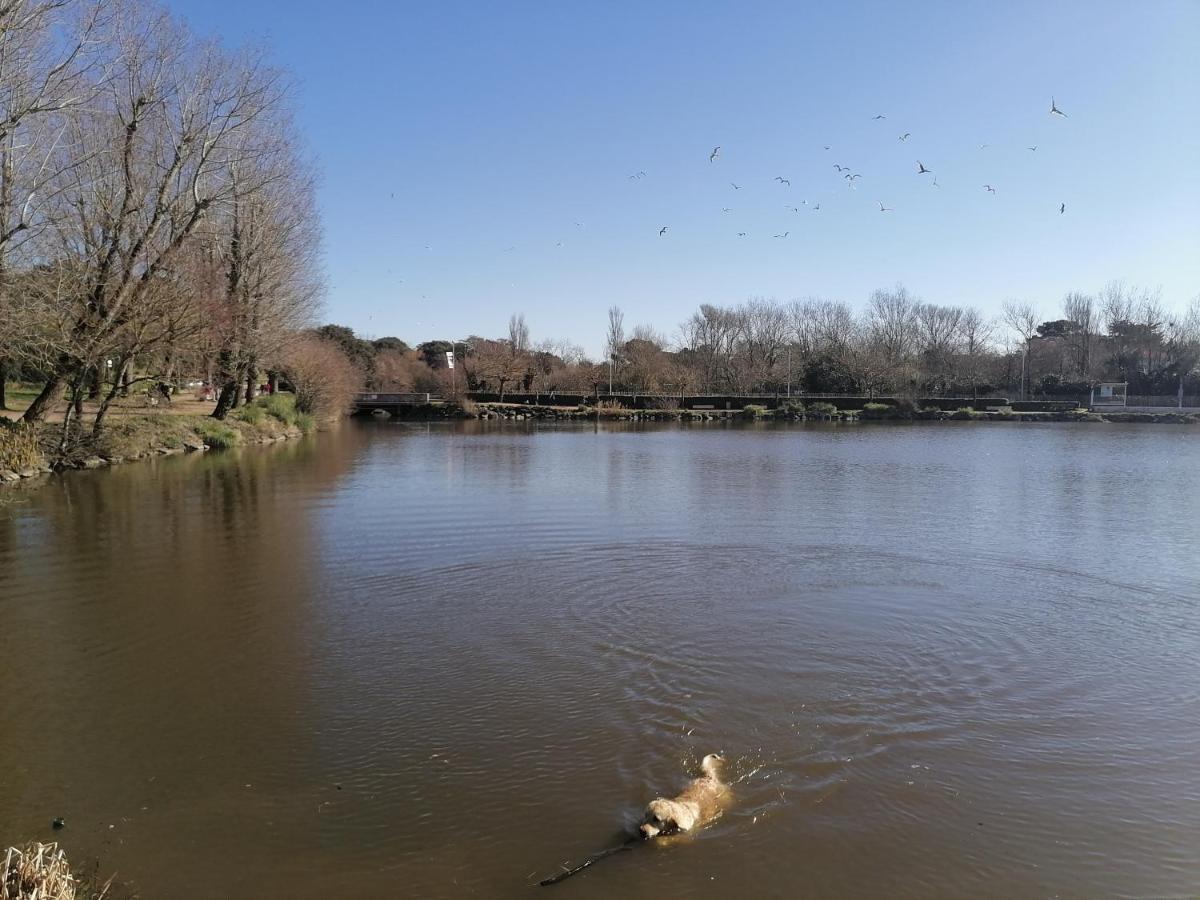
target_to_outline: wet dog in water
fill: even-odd
[[[654,838],[677,832],[689,831],[714,819],[720,810],[720,801],[728,789],[721,779],[718,766],[725,761],[716,754],[708,754],[701,761],[701,776],[692,780],[680,794],[673,799],[659,798],[649,802],[645,812],[645,818],[639,829],[641,838]]]

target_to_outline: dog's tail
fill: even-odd
[[[713,753],[707,755],[702,759],[700,767],[702,774],[717,780],[721,780],[717,768],[719,764],[723,763],[724,759],[718,754]]]

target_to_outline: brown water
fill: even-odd
[[[1200,433],[1181,427],[1013,425],[611,429],[354,425],[307,443],[65,475],[36,492],[6,493],[0,518],[0,842],[49,837],[52,817],[68,820],[58,836],[76,859],[98,858],[154,898],[525,896],[546,889],[564,897],[1192,895],[1200,890]],[[722,819],[693,837],[618,855],[552,889],[531,884],[619,839],[655,793],[675,791],[705,752],[725,752],[736,802]]]

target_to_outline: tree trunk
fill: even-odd
[[[233,407],[240,391],[240,383],[238,378],[234,377],[223,385],[217,401],[217,405],[211,415],[215,419],[223,421]]]
[[[127,362],[123,370],[119,380],[120,384],[120,396],[124,398],[128,397],[131,378],[131,370],[132,366]]]
[[[88,390],[87,399],[92,400],[98,400],[100,396],[103,386],[105,365],[99,364],[90,368],[88,374],[88,382],[89,386]]]
[[[121,393],[127,372],[128,359],[121,359],[118,364],[118,368],[115,370],[111,388],[101,402],[94,421],[92,433],[94,439],[100,437],[103,431],[105,418],[109,408],[117,396]]]
[[[273,396],[278,390],[278,373],[275,371],[268,371],[268,392]]]
[[[245,381],[245,402],[248,404],[253,402],[256,396],[256,368],[253,363],[249,366]]]
[[[6,399],[6,384],[8,376],[8,364],[7,359],[0,357],[0,410],[8,410]]]
[[[40,422],[44,420],[50,407],[57,403],[62,397],[65,386],[65,379],[60,375],[56,375],[48,379],[42,390],[26,410],[22,417],[22,421],[29,422]]]

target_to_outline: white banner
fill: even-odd
[[[447,368],[450,369],[455,369],[455,356],[453,351],[447,351],[445,354],[446,358]]]

